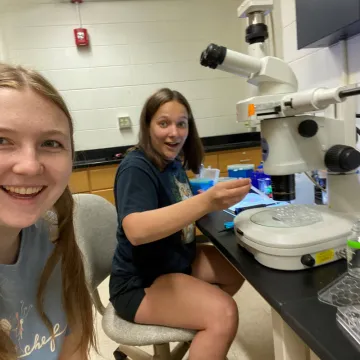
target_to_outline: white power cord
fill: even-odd
[[[314,185],[318,187],[322,191],[326,193],[328,191],[324,188],[318,183],[314,180],[308,172],[304,172],[304,173]]]
[[[78,1],[76,4],[76,7],[79,21],[80,28],[82,28],[82,18],[80,9],[80,5]]]
[[[265,17],[265,22],[268,27],[269,30],[270,28],[270,35],[268,38],[268,42],[267,42],[269,49],[268,54],[274,57],[276,56],[276,49],[274,24],[273,15],[272,11],[270,11],[269,15]]]
[[[343,58],[342,75],[342,81],[343,85],[349,85],[349,67],[348,50],[347,41],[348,40],[344,39],[340,41],[340,46],[341,44]]]
[[[274,57],[276,57],[276,44],[275,33],[274,24],[273,13],[271,10],[270,14],[270,18],[271,34],[272,40],[271,38],[272,46],[272,52]]]

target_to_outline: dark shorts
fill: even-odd
[[[116,294],[111,296],[110,300],[117,314],[123,319],[127,321],[134,322],[136,313],[138,310],[141,303],[145,296],[145,289],[151,286],[158,276],[154,276],[146,279],[142,279],[139,283],[139,278],[135,279],[131,279],[127,284],[127,290]],[[191,275],[192,271],[191,265],[187,267],[176,272],[181,274]],[[112,283],[116,283],[116,277],[112,276],[110,279],[110,288]]]
[[[115,310],[120,317],[125,320],[130,322],[134,322],[135,316],[138,309],[142,301],[145,296],[144,288],[135,288],[130,290],[125,293],[117,295],[111,299],[112,304]]]

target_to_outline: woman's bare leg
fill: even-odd
[[[145,290],[146,294],[135,316],[135,322],[145,324],[153,324],[199,330],[194,338],[190,347],[190,360],[224,360],[237,331],[238,323],[238,311],[237,306],[232,297],[220,289],[194,277],[183,274],[169,274],[158,277],[151,287]]]
[[[242,276],[221,254],[214,246],[203,244],[197,246],[197,255],[192,267],[192,275],[199,279],[209,283],[218,285],[223,290],[232,296],[238,291],[244,282],[244,278]]]

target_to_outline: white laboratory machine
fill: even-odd
[[[222,70],[246,78],[251,88],[251,97],[236,104],[238,121],[246,122],[249,128],[254,129],[260,128],[263,159],[265,173],[271,176],[274,200],[289,201],[295,199],[295,174],[320,169],[327,169],[328,175],[327,183],[328,205],[287,205],[283,207],[274,207],[251,209],[244,211],[234,218],[235,228],[238,243],[252,253],[261,264],[271,268],[283,270],[299,270],[317,266],[337,260],[343,257],[346,246],[346,241],[353,223],[360,213],[360,186],[356,171],[360,164],[360,154],[356,147],[355,111],[345,118],[325,116],[315,116],[314,112],[325,111],[335,104],[340,104],[344,110],[344,102],[348,97],[360,94],[360,88],[353,86],[330,88],[316,88],[299,92],[297,78],[289,65],[280,58],[266,56],[264,43],[268,35],[264,17],[272,8],[272,0],[247,0],[238,8],[238,17],[247,17],[246,40],[249,44],[249,55],[233,51],[222,46],[211,44],[201,54],[201,65],[214,69]]]

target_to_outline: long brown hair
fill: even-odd
[[[185,97],[180,92],[166,88],[162,88],[157,91],[148,98],[143,107],[140,118],[140,123],[139,142],[137,146],[142,149],[153,163],[160,169],[164,167],[164,160],[160,154],[153,147],[150,136],[150,124],[153,117],[159,108],[164,104],[171,101],[175,101],[181,104],[186,108],[188,116],[188,123],[189,129],[188,136],[183,146],[181,157],[182,157],[185,169],[192,170],[195,175],[199,173],[201,164],[204,156],[204,151],[202,143],[197,130],[195,120],[189,103]]]
[[[68,324],[70,331],[80,334],[79,342],[77,350],[81,351],[83,357],[87,358],[88,352],[91,346],[96,346],[91,298],[86,283],[82,257],[80,250],[75,239],[73,220],[73,198],[68,186],[54,205],[57,217],[58,229],[58,238],[54,241],[55,247],[44,268],[39,283],[37,297],[37,309],[44,323],[52,334],[52,325],[43,309],[44,293],[49,279],[56,265],[60,262],[62,273],[62,300]],[[63,99],[56,89],[43,77],[37,72],[19,67],[15,67],[0,63],[0,88],[9,88],[19,90],[30,88],[41,96],[51,101],[63,111],[68,118],[70,129],[72,149],[74,155],[73,126],[70,113]],[[15,348],[10,339],[0,325],[0,360],[13,360],[17,359]]]

